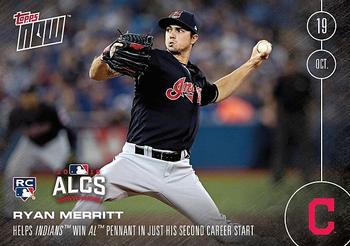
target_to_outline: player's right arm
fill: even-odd
[[[96,56],[92,63],[89,72],[89,77],[92,79],[99,81],[107,80],[118,76],[120,75],[119,73],[113,70],[109,67],[107,63],[105,63],[102,59],[102,55],[101,55],[97,57]]]
[[[107,80],[122,75],[110,68],[108,64],[103,60],[103,56],[106,55],[104,56],[112,57],[115,52],[116,52],[118,48],[123,46],[123,44],[116,42],[114,42],[108,46],[104,49],[102,54],[94,59],[91,65],[89,72],[89,77],[92,79],[99,81]]]
[[[218,91],[218,95],[215,102],[219,102],[229,97],[232,93],[236,91],[241,84],[245,81],[247,77],[251,74],[260,66],[263,61],[268,59],[271,50],[267,53],[258,51],[258,47],[259,43],[257,43],[253,48],[251,56],[249,60],[234,71],[218,80],[214,83],[217,87]]]

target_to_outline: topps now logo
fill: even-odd
[[[86,200],[98,202],[102,202],[102,198],[105,194],[105,177],[101,176],[96,176],[92,177],[92,175],[99,174],[99,169],[90,169],[88,164],[70,164],[68,169],[66,169],[57,172],[57,175],[52,195],[55,196],[60,196],[55,199],[59,202],[73,201],[80,200]],[[61,174],[69,176],[66,178],[62,177]]]
[[[29,12],[22,12],[20,11],[13,15],[13,19],[15,20],[15,25],[19,27],[18,33],[17,46],[16,51],[20,51],[32,49],[57,44],[59,44],[63,42],[64,33],[66,21],[66,15],[58,16],[39,20],[40,12],[33,13]]]

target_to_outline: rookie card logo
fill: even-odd
[[[97,175],[93,177],[92,176],[99,173],[99,169],[90,169],[88,164],[84,163],[85,164],[70,164],[68,169],[57,172],[57,175],[52,195],[55,196],[57,201],[60,202],[72,201],[81,200],[86,200],[98,202],[101,202],[102,198],[105,194],[105,177]],[[64,175],[69,175],[67,178],[61,177],[62,173]]]
[[[15,196],[22,199],[24,201],[25,201],[29,198],[35,199],[34,193],[36,190],[36,178],[34,177],[13,177],[13,191],[15,192]]]
[[[29,12],[31,11],[25,12],[20,11],[13,15],[13,19],[15,20],[15,26],[19,27],[18,32],[17,47],[16,51],[21,51],[36,48],[43,47],[56,44],[59,44],[63,42],[64,33],[66,21],[66,15],[58,16],[39,20],[40,12],[33,13]]]

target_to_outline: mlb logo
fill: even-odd
[[[70,164],[69,167],[69,174],[72,175],[88,175],[89,173],[89,168],[88,164]]]
[[[15,196],[22,199],[24,201],[25,201],[29,198],[35,199],[34,193],[36,190],[36,178],[34,177],[13,177],[13,191],[15,192]]]

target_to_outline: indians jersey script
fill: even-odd
[[[198,129],[199,111],[199,106],[203,106],[215,101],[218,95],[218,91],[216,85],[210,84],[202,73],[199,68],[189,62],[187,65],[180,63],[170,52],[161,50],[155,49],[151,51],[151,57],[149,67],[145,74],[138,79],[135,84],[135,94],[131,114],[131,120],[127,140],[128,142],[140,145],[146,145],[157,149],[174,150],[179,150],[190,149],[192,145]]]

